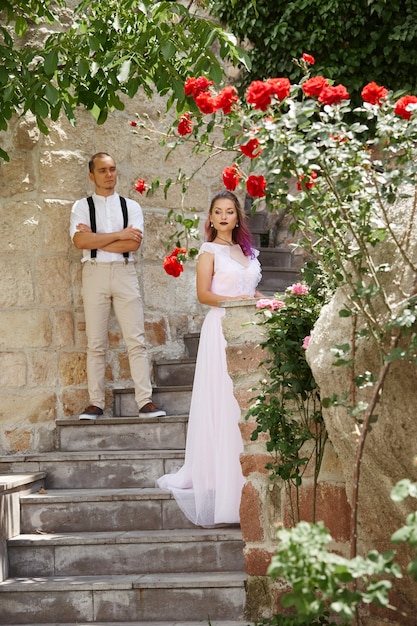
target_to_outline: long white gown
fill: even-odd
[[[239,428],[240,408],[234,396],[232,381],[227,371],[226,344],[222,329],[221,319],[225,312],[224,308],[210,307],[201,329],[189,416],[184,464],[177,473],[164,475],[157,480],[157,485],[172,492],[179,506],[188,519],[196,525],[207,527],[223,524],[239,524],[239,507],[244,479],[239,458],[243,445]],[[232,247],[206,242],[201,247],[199,253],[206,252],[214,254],[214,273],[210,291],[219,295],[237,296],[242,295],[254,295],[261,276],[260,264],[256,257],[260,254],[254,250],[255,258],[243,257],[239,246]],[[245,263],[235,260],[233,255]]]

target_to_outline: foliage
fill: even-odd
[[[311,62],[303,59],[296,62],[306,75],[298,84],[291,84],[287,78],[251,82],[244,98],[234,99],[231,106],[224,107],[224,96],[211,85],[206,85],[200,98],[195,92],[190,94],[190,122],[184,134],[171,130],[166,139],[171,148],[188,141],[195,152],[209,155],[229,151],[231,165],[223,173],[223,182],[228,189],[253,188],[259,198],[265,197],[269,209],[288,209],[299,237],[298,243],[320,268],[329,285],[338,289],[345,302],[338,314],[350,320],[350,337],[343,343],[333,347],[334,365],[347,368],[349,382],[344,393],[321,399],[323,406],[343,406],[352,419],[351,438],[356,454],[353,470],[351,533],[351,563],[328,560],[330,579],[334,575],[334,584],[320,591],[335,597],[335,610],[346,616],[356,615],[358,602],[386,603],[387,585],[371,582],[374,576],[395,571],[391,558],[374,554],[363,559],[357,558],[357,523],[361,464],[367,436],[377,416],[376,407],[384,398],[384,384],[392,363],[399,358],[417,364],[417,299],[414,279],[417,269],[410,243],[415,235],[417,202],[417,97],[395,93],[373,82],[365,86],[361,93],[363,100],[360,106],[353,107],[346,86],[333,84],[324,76],[310,76]],[[370,371],[358,371],[356,357],[358,345],[374,348],[377,358]],[[362,574],[371,580],[363,592],[356,587]],[[349,581],[349,593],[345,595],[338,585]],[[251,177],[262,181],[262,185],[248,187]],[[292,581],[291,572],[284,568],[280,574]],[[303,602],[297,602],[297,610],[303,611]],[[305,570],[306,580],[315,574]]]
[[[374,81],[384,84],[395,90],[402,89],[413,91],[417,86],[417,63],[414,53],[417,43],[417,28],[416,5],[414,0],[355,0],[348,2],[341,0],[297,0],[290,2],[283,0],[207,0],[208,9],[220,18],[241,41],[248,39],[253,47],[249,52],[253,70],[245,78],[246,84],[251,80],[284,75],[297,82],[302,77],[300,69],[291,62],[305,51],[315,54],[319,73],[323,72],[336,82],[342,81],[356,97],[365,83]]]
[[[327,436],[323,421],[319,391],[309,365],[306,360],[305,353],[311,331],[319,315],[325,296],[317,278],[311,287],[298,283],[288,288],[281,300],[260,299],[257,306],[260,317],[259,325],[263,327],[264,339],[260,346],[270,355],[261,365],[266,365],[268,371],[267,378],[261,381],[257,396],[246,417],[255,419],[257,425],[250,438],[255,441],[261,433],[268,433],[266,448],[273,456],[273,460],[265,466],[271,471],[271,478],[280,477],[285,483],[293,513],[293,521],[299,520],[298,497],[298,490],[308,463],[313,462],[313,473],[316,485]],[[306,448],[307,441],[312,444],[311,449]],[[311,515],[314,522],[315,516],[314,508]],[[292,496],[295,489],[294,502]]]
[[[389,603],[388,593],[392,587],[392,580],[381,578],[386,575],[389,579],[402,577],[401,569],[394,560],[395,555],[393,551],[382,554],[372,550],[365,558],[357,556],[349,560],[328,550],[327,546],[332,538],[322,522],[315,524],[300,522],[296,527],[288,530],[280,527],[276,535],[280,541],[279,547],[271,562],[269,573],[273,579],[281,576],[291,583],[292,590],[282,598],[282,603],[285,608],[295,607],[297,615],[293,617],[276,616],[276,621],[264,621],[265,624],[286,626],[322,623],[314,620],[327,619],[329,611],[340,616],[350,624],[354,618],[354,610],[360,602],[367,604],[372,603],[395,610]],[[417,544],[417,511],[407,516],[406,525],[396,531],[391,538],[392,543],[406,543],[415,548]],[[417,499],[417,483],[405,478],[396,484],[391,493],[391,499],[395,502],[400,502],[409,496]],[[417,557],[408,565],[407,570],[417,581]]]
[[[407,516],[405,525],[399,529],[392,535],[391,540],[394,543],[407,543],[416,550],[417,546],[417,510]],[[413,483],[408,479],[404,479],[397,483],[391,493],[391,497],[394,502],[400,502],[409,496],[417,499],[417,483]],[[407,572],[417,581],[417,554],[407,567]]]
[[[276,553],[273,557],[268,571],[272,578],[282,577],[291,584],[292,590],[283,596],[281,602],[284,607],[295,607],[299,618],[318,619],[327,609],[338,614],[349,623],[354,619],[354,611],[359,602],[374,603],[379,606],[390,607],[388,594],[392,586],[391,581],[381,579],[382,575],[397,578],[402,578],[401,568],[394,562],[394,551],[381,554],[373,550],[365,557],[356,556],[352,559],[347,559],[333,552],[329,552],[326,547],[331,540],[330,534],[321,521],[315,524],[300,521],[295,528],[287,530],[282,528],[278,530],[277,535],[280,543]]]
[[[180,2],[138,0],[83,0],[71,11],[72,2],[66,0],[4,0],[0,9],[0,130],[6,130],[13,114],[34,113],[39,128],[43,133],[48,134],[47,118],[56,120],[62,110],[73,124],[77,107],[81,106],[90,111],[99,124],[104,124],[110,110],[122,110],[124,106],[121,96],[133,97],[141,88],[149,98],[156,92],[162,95],[169,95],[168,106],[184,103],[183,81],[190,72],[206,73],[217,83],[222,77],[223,71],[220,59],[230,58],[235,63],[239,60],[246,64],[245,55],[236,48],[234,37],[209,20],[194,13]],[[0,158],[7,159],[7,154],[1,149]],[[219,52],[218,57],[214,51],[215,44]]]

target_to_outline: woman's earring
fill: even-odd
[[[240,227],[239,226],[238,222],[236,225],[236,228]]]
[[[212,227],[213,229],[214,226],[212,222],[210,222],[210,227]]]

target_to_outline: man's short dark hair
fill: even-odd
[[[105,152],[99,152],[95,154],[94,154],[89,161],[89,171],[91,174],[94,170],[95,164],[95,160],[98,158],[106,157],[106,156],[111,158],[114,160],[112,156],[109,154]]]

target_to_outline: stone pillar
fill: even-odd
[[[256,425],[254,421],[245,419],[247,412],[257,394],[254,389],[267,374],[267,369],[259,364],[269,356],[259,347],[263,337],[262,328],[256,324],[256,318],[255,300],[231,301],[222,303],[227,312],[222,321],[224,334],[227,342],[227,355],[228,369],[234,384],[235,395],[241,408],[241,418],[240,427],[244,444],[244,451],[241,456],[241,461],[246,483],[243,489],[240,512],[242,536],[245,543],[244,551],[246,572],[248,576],[247,584],[246,619],[256,621],[284,611],[280,607],[280,597],[289,589],[283,580],[273,582],[267,574],[267,569],[278,545],[276,537],[277,524],[283,524],[288,527],[292,524],[283,481],[277,479],[271,480],[265,465],[273,459],[266,447],[267,434],[261,435],[255,442],[250,439]],[[349,524],[350,511],[346,496],[344,479],[332,445],[328,442],[322,465],[317,493],[317,519],[323,520],[334,540],[331,548],[348,555]],[[300,494],[301,518],[310,521],[313,497],[311,472],[306,472]]]

